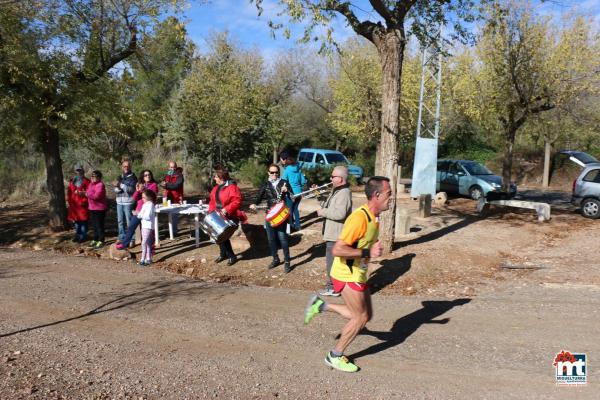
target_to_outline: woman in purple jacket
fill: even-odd
[[[94,170],[91,175],[91,182],[88,187],[86,193],[91,223],[94,230],[94,237],[88,246],[94,248],[100,248],[103,246],[105,239],[105,219],[107,207],[107,202],[105,185],[102,181],[102,173],[98,170]]]
[[[146,188],[158,194],[158,183],[154,180],[153,173],[149,170],[144,170],[141,174],[142,182],[138,182],[136,185],[136,190],[131,198],[136,203],[136,207],[130,220],[129,226],[125,236],[124,240],[116,245],[116,248],[120,250],[127,248],[130,244],[133,237],[134,237],[136,228],[140,225],[141,221],[137,216],[143,205],[142,193]]]

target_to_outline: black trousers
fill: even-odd
[[[90,219],[94,232],[94,236],[93,240],[98,241],[105,242],[105,222],[106,210],[102,211],[90,210]]]
[[[228,240],[218,245],[220,249],[220,256],[222,257],[231,258],[235,257],[230,240]]]

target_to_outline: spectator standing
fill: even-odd
[[[82,243],[87,240],[88,221],[89,217],[88,208],[88,200],[86,196],[86,192],[91,181],[85,176],[83,166],[78,163],[74,166],[75,176],[69,181],[69,185],[67,191],[68,213],[68,220],[74,223],[75,231],[73,242]]]
[[[296,195],[302,192],[303,188],[307,183],[307,180],[305,176],[302,172],[299,165],[291,155],[286,151],[282,151],[280,154],[280,160],[285,167],[281,179],[286,180],[290,185],[293,195]],[[288,206],[290,207],[291,221],[290,220],[292,232],[300,230],[301,224],[300,226],[299,204],[301,200],[301,196],[299,196],[294,199],[288,199]]]
[[[141,254],[140,266],[147,266],[151,264],[152,260],[152,248],[154,239],[155,219],[155,211],[156,193],[149,189],[144,189],[142,193],[143,206],[138,214],[141,224],[142,247]]]
[[[91,175],[91,181],[86,192],[86,195],[88,199],[88,204],[91,223],[94,230],[94,237],[90,244],[90,247],[95,248],[100,248],[104,245],[105,239],[105,221],[106,211],[108,207],[105,186],[102,180],[102,173],[98,170],[94,170]]]
[[[151,170],[145,169],[147,170],[142,171],[141,176],[142,181],[136,184],[136,190],[132,197],[133,201],[136,202],[136,207],[131,216],[130,221],[124,240],[116,245],[117,249],[121,250],[129,247],[132,240],[135,234],[135,231],[140,224],[140,220],[138,215],[144,203],[142,196],[143,191],[146,189],[152,190],[155,194],[158,194],[158,185],[154,178]]]
[[[323,230],[323,238],[326,244],[326,289],[319,293],[323,296],[339,296],[340,294],[334,291],[330,275],[333,262],[332,250],[342,230],[345,221],[352,211],[352,194],[347,181],[348,175],[348,169],[344,166],[336,166],[333,170],[330,177],[332,184],[332,190],[326,201],[322,205],[322,207],[316,211],[319,216],[324,217]]]
[[[173,203],[182,203],[183,201],[184,180],[182,168],[177,166],[177,163],[169,160],[167,173],[161,183],[161,186],[164,190],[162,195]],[[179,217],[177,213],[173,213],[172,218],[173,234],[177,236],[178,217]]]
[[[129,160],[124,160],[121,164],[122,173],[116,180],[112,182],[113,188],[116,194],[118,233],[118,238],[121,243],[124,240],[130,221],[133,202],[132,196],[136,188],[137,178],[131,170],[131,164]]]

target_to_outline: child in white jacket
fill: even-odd
[[[151,264],[152,260],[152,249],[155,225],[155,211],[156,193],[153,191],[145,188],[142,193],[143,205],[141,209],[137,215],[141,222],[141,232],[142,240],[141,249],[142,247],[140,266],[147,266]]]

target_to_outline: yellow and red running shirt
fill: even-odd
[[[342,240],[348,245],[354,248],[361,249],[368,249],[377,242],[379,230],[379,222],[375,216],[365,204],[353,212],[346,220],[338,240]],[[332,266],[331,273],[331,277],[340,281],[347,282],[367,283],[367,264],[361,265],[361,257],[351,258],[335,257]]]

